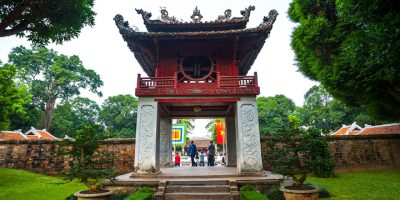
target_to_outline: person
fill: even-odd
[[[202,151],[199,158],[200,158],[200,164],[198,165],[202,166],[205,166],[204,160],[204,156],[203,151]]]
[[[191,144],[190,144],[188,152],[191,158],[192,166],[196,166],[196,164],[194,160],[195,157],[197,153],[197,149],[196,145],[195,145],[193,140],[191,140]]]
[[[176,167],[180,167],[180,156],[177,152],[175,158],[175,165]]]
[[[223,154],[222,159],[222,164],[225,165],[226,165],[225,154]]]
[[[198,152],[195,157],[195,166],[199,166],[199,157]]]
[[[215,154],[215,144],[214,146],[213,141],[210,141],[210,144],[208,146],[208,158],[209,166],[214,166],[214,162],[215,162],[214,158]]]

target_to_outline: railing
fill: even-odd
[[[203,83],[196,81],[195,83],[187,82],[178,82],[176,73],[174,77],[162,77],[142,78],[138,73],[137,86],[139,88],[176,88],[180,85],[201,84],[207,84],[210,82]],[[257,73],[255,71],[254,76],[221,76],[217,72],[217,78],[216,82],[217,84],[217,88],[236,87],[258,87]]]

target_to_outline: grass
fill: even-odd
[[[332,197],[325,199],[338,200],[396,200],[400,199],[400,170],[390,170],[388,171],[357,172],[345,173],[338,173],[335,178],[319,178],[311,177],[307,178],[308,182],[314,183],[319,185],[326,189],[330,193]]]
[[[155,192],[155,188],[143,187],[131,195],[124,199],[127,200],[152,200],[153,198],[153,193]]]
[[[0,200],[6,200],[10,199],[17,200],[23,200],[27,199],[36,200],[64,200],[68,196],[78,191],[86,189],[86,186],[80,183],[76,182],[70,182],[66,183],[61,179],[57,177],[53,177],[45,175],[33,173],[28,171],[14,169],[0,168]]]

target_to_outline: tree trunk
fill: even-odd
[[[55,99],[53,100],[54,99],[50,99],[46,101],[45,111],[44,115],[45,113],[44,122],[44,127],[46,130],[50,130],[51,125],[52,115],[54,110],[55,104]]]

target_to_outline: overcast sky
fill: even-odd
[[[172,0],[143,1],[121,0],[116,1],[96,0],[94,9],[97,14],[94,27],[85,27],[78,38],[60,45],[50,44],[47,48],[52,48],[62,54],[69,55],[78,55],[86,68],[94,69],[100,76],[105,85],[101,88],[104,96],[100,98],[83,91],[82,96],[88,97],[101,104],[106,97],[122,94],[129,94],[134,95],[134,90],[136,86],[136,78],[138,73],[146,76],[119,33],[112,18],[117,14],[122,14],[131,26],[135,26],[141,31],[146,31],[142,18],[134,9],[139,8],[152,13],[152,20],[160,17],[160,7],[166,7],[170,15],[188,22],[194,9],[197,5],[203,16],[203,21],[215,20],[218,16],[223,14],[226,9],[232,9],[232,17],[240,17],[240,11],[252,4],[256,8],[251,14],[247,28],[258,26],[271,9],[276,9],[279,14],[271,32],[249,73],[250,76],[256,71],[259,76],[260,96],[273,96],[279,94],[283,94],[293,100],[298,106],[302,106],[304,93],[315,83],[311,81],[298,72],[294,59],[294,54],[290,46],[290,37],[294,24],[288,19],[287,12],[290,0],[267,0],[247,1],[229,0],[225,1],[219,0]],[[0,60],[4,63],[8,61],[7,57],[12,48],[21,45],[29,47],[30,43],[23,39],[11,36],[9,37],[0,37]],[[204,133],[204,129],[194,131]],[[202,126],[199,121],[198,127]]]

